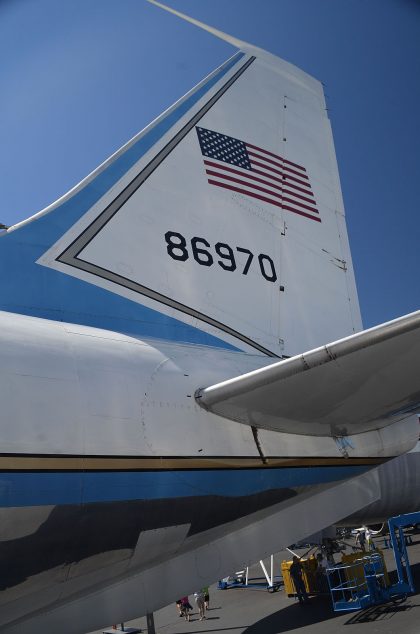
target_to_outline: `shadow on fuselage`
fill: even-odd
[[[0,542],[0,591],[17,586],[34,576],[57,567],[66,567],[98,555],[120,552],[125,559],[135,548],[141,532],[154,529],[185,524],[190,524],[189,537],[289,499],[296,494],[293,490],[284,488],[236,498],[209,495],[197,497],[88,504],[83,506],[73,505],[56,506],[44,523],[34,532],[23,537]]]

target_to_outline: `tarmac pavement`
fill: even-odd
[[[307,606],[300,606],[297,600],[288,598],[282,589],[270,594],[265,588],[241,587],[219,590],[215,584],[210,589],[210,606],[205,620],[200,621],[192,596],[189,600],[194,607],[189,623],[179,616],[175,604],[166,607],[154,613],[156,634],[197,634],[201,633],[242,634],[279,634],[285,632],[292,634],[334,634],[338,632],[372,634],[420,634],[420,534],[413,534],[413,544],[407,547],[417,592],[400,605],[388,604],[372,607],[359,612],[336,614],[332,610],[330,597],[313,597]],[[125,624],[126,627],[136,627],[147,633],[146,617],[143,617]],[[392,550],[384,550],[388,572],[395,570],[395,564]],[[282,552],[275,555],[275,570],[279,571],[281,560],[290,558],[290,553]],[[258,565],[250,569],[250,576],[262,577],[262,572]],[[102,634],[100,630],[93,634]],[[305,551],[297,551],[300,555]]]

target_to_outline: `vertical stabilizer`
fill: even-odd
[[[32,272],[25,270],[30,290],[8,283],[1,308],[83,323],[175,340],[225,346],[277,356],[289,356],[355,332],[362,327],[348,242],[335,152],[321,84],[298,69],[268,53],[244,44],[243,49],[210,75],[63,198],[40,215],[9,232],[3,239],[18,242],[24,264],[35,255]],[[24,258],[24,242],[31,244]],[[37,311],[33,308],[37,300],[43,306]]]

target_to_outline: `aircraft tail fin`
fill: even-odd
[[[3,281],[1,309],[128,332],[132,334],[246,350],[279,357],[290,356],[360,330],[361,322],[349,247],[335,153],[321,84],[290,64],[233,38],[243,49],[206,78],[57,203],[2,236],[0,256],[13,263],[13,275]]]

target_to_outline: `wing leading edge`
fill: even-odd
[[[214,413],[247,425],[294,434],[340,436],[352,435],[385,427],[404,419],[420,409],[420,311],[408,315],[291,358],[211,386],[197,390],[196,399],[201,406]]]

